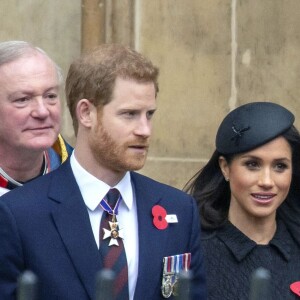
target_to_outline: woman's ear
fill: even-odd
[[[97,110],[95,106],[92,102],[87,99],[81,99],[77,104],[76,108],[76,112],[78,123],[85,127],[92,127],[92,125],[94,122],[95,118],[97,118]]]
[[[225,180],[228,181],[229,181],[229,167],[227,162],[225,158],[226,157],[220,156],[218,162],[219,160],[219,166],[221,170]]]

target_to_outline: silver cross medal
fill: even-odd
[[[104,232],[103,240],[106,239],[110,237],[111,238],[109,244],[109,246],[115,245],[119,247],[118,238],[124,238],[123,235],[123,229],[118,229],[118,221],[117,223],[115,214],[113,214],[112,219],[112,221],[109,221],[110,230],[103,228]]]

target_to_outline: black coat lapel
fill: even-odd
[[[94,297],[95,289],[95,278],[97,271],[101,269],[102,266],[101,259],[93,234],[86,206],[82,197],[75,179],[72,172],[69,160],[57,171],[57,176],[53,178],[48,197],[57,202],[57,203],[52,212],[53,219],[56,225],[68,253],[72,261],[80,279],[91,299]]]
[[[161,287],[162,271],[163,255],[167,238],[167,231],[157,229],[153,224],[152,208],[162,200],[162,196],[159,190],[153,187],[156,185],[151,184],[151,180],[136,173],[132,173],[132,180],[134,185],[136,197],[137,205],[139,239],[139,266],[138,277],[134,299],[143,299],[146,294],[148,299],[155,299],[152,296]]]

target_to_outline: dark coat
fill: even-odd
[[[25,185],[5,195],[0,198],[0,300],[14,300],[17,278],[25,270],[31,270],[39,277],[39,300],[85,300],[94,298],[96,273],[102,268],[101,258],[94,238],[89,218],[88,212],[74,177],[68,160],[60,168]],[[136,194],[137,204],[139,243],[139,268],[134,300],[161,299],[162,265],[163,257],[187,252],[191,252],[191,268],[194,276],[193,293],[195,300],[206,299],[206,291],[203,266],[203,256],[200,247],[200,234],[198,212],[194,201],[191,197],[180,191],[133,172],[131,175]],[[157,204],[163,206],[169,214],[177,214],[178,223],[169,224],[168,229],[160,230],[153,226],[152,207]]]
[[[261,267],[268,270],[271,276],[270,289],[271,299],[284,300],[300,299],[290,290],[290,284],[300,280],[300,249],[297,245],[286,227],[282,222],[278,222],[275,235],[268,245],[259,245],[250,239],[229,222],[222,228],[215,231],[204,231],[202,237],[202,243],[207,274],[207,291],[209,300],[250,300],[251,276],[256,269]]]

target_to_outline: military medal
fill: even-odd
[[[184,271],[188,271],[190,267],[191,257],[191,253],[183,253],[185,254],[181,254],[172,256],[164,257],[163,262],[163,271],[162,286],[161,288],[163,297],[168,298],[173,294],[174,296],[178,295],[178,276],[180,272]]]
[[[123,229],[119,229],[118,223],[116,217],[118,213],[118,209],[121,199],[121,194],[118,199],[114,208],[113,210],[110,205],[107,202],[105,198],[101,200],[100,205],[103,209],[105,211],[110,215],[112,215],[112,219],[109,223],[110,229],[107,229],[103,228],[104,233],[103,240],[109,238],[110,238],[109,245],[107,246],[113,246],[111,245],[119,246],[118,240],[119,238],[123,239]]]
[[[168,298],[172,295],[173,289],[171,279],[171,274],[169,275],[164,275],[164,278],[163,283],[161,288],[162,290],[162,294],[164,298]]]

